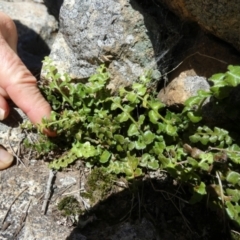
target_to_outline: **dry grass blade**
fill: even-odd
[[[26,167],[22,160],[19,158],[18,154],[16,154],[11,144],[10,139],[10,135],[12,128],[8,130],[7,138],[8,142],[8,144],[14,156],[14,158],[15,156],[17,160],[17,164],[19,162],[25,167]],[[18,149],[20,146],[21,145],[18,145]]]

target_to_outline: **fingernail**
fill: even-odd
[[[2,167],[5,167],[3,168],[7,167],[12,163],[13,159],[13,155],[12,155],[6,151],[6,150],[1,147],[0,148],[0,165],[3,165]],[[0,167],[1,169],[1,166]]]
[[[2,109],[0,107],[0,120],[4,120],[5,118],[5,116],[6,112]]]

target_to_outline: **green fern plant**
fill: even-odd
[[[40,131],[46,127],[57,132],[58,136],[55,140],[41,135],[39,142],[33,145],[37,150],[42,151],[46,145],[48,150],[63,154],[49,163],[49,167],[57,170],[66,167],[78,159],[86,163],[86,167],[94,166],[103,168],[110,173],[125,175],[127,179],[131,179],[142,176],[148,172],[163,169],[183,183],[187,183],[193,194],[190,202],[195,203],[208,194],[224,208],[231,219],[240,224],[239,209],[240,193],[240,148],[237,141],[229,130],[218,127],[207,126],[203,117],[203,107],[210,101],[220,107],[226,103],[230,93],[240,82],[240,66],[229,66],[228,72],[214,75],[210,80],[214,83],[209,91],[200,90],[197,95],[188,99],[182,112],[178,113],[171,111],[157,99],[156,94],[151,87],[151,72],[147,72],[136,82],[129,87],[122,87],[113,95],[107,87],[110,76],[105,66],[100,66],[96,73],[85,83],[74,81],[66,74],[60,75],[50,59],[46,57],[45,64],[46,79],[40,86],[46,97],[53,107],[53,111],[49,119],[44,119],[38,127]],[[63,144],[58,143],[59,138]]]

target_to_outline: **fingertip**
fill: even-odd
[[[3,147],[0,146],[0,170],[2,170],[8,168],[10,166],[11,166],[12,163],[14,159],[13,155],[12,155],[6,151]]]
[[[44,129],[43,132],[45,134],[49,137],[56,137],[57,135],[58,134],[54,131],[52,131],[48,129]]]
[[[9,112],[10,110],[8,105],[5,99],[0,95],[0,121],[5,119],[9,114]]]

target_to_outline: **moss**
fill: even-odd
[[[95,168],[88,177],[88,179],[86,183],[86,188],[87,192],[81,194],[83,197],[88,198],[91,202],[91,204],[94,204],[105,199],[114,191],[113,188],[113,181],[116,180],[116,176],[108,173],[102,168]]]
[[[61,212],[63,216],[73,216],[80,215],[82,212],[80,205],[78,201],[75,197],[72,196],[68,196],[64,198],[58,203],[58,210],[61,211]]]

